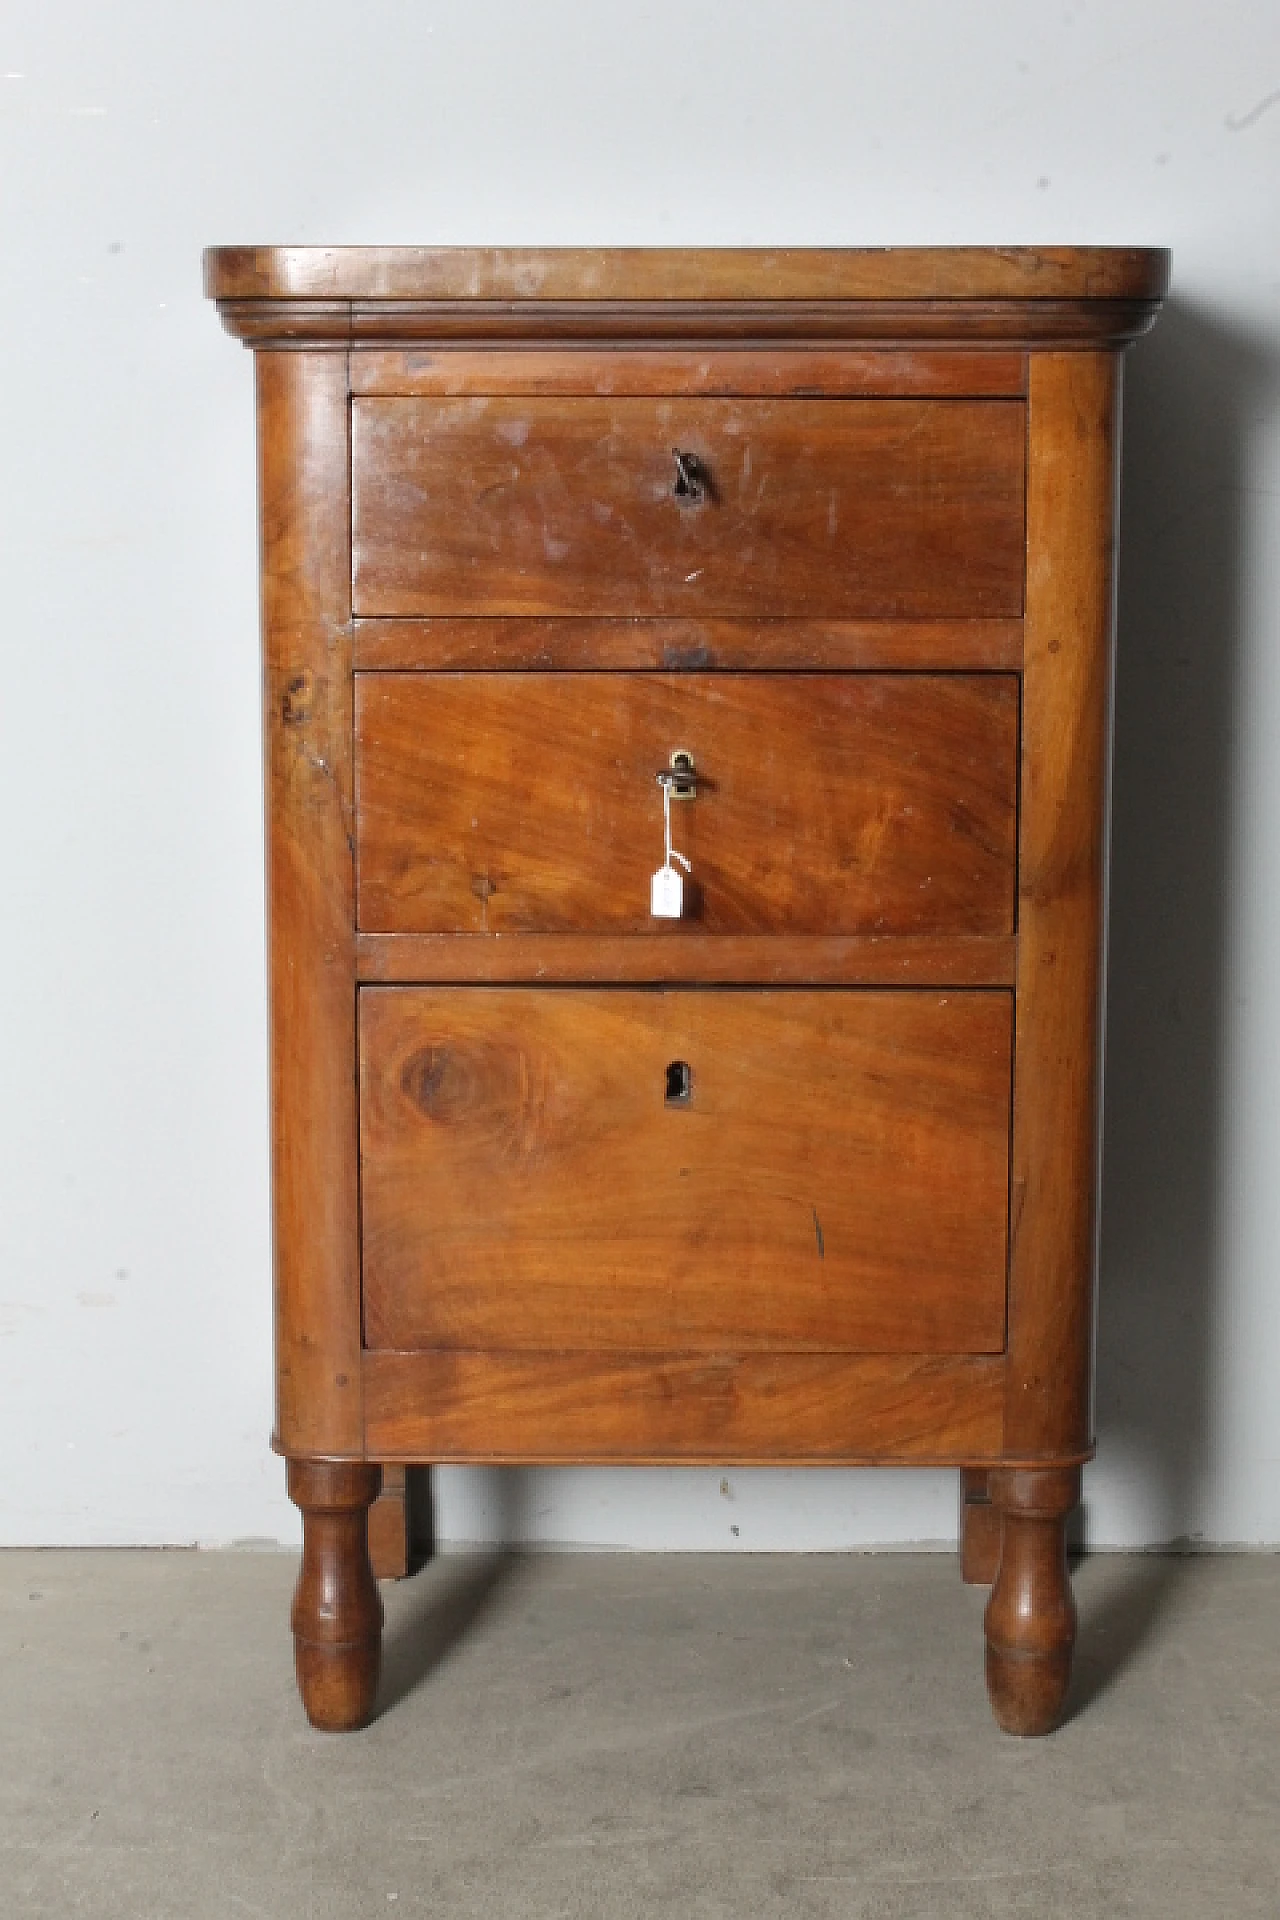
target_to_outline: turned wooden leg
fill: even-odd
[[[313,1726],[330,1732],[360,1728],[372,1717],[379,1673],[383,1609],[369,1561],[367,1530],[369,1508],[379,1492],[380,1468],[363,1463],[290,1459],[287,1464],[288,1493],[303,1515],[303,1556],[292,1607],[297,1682],[306,1713]]]
[[[988,1471],[984,1469],[963,1468],[960,1475],[959,1553],[961,1577],[965,1584],[991,1587],[999,1564],[1001,1526],[999,1509],[991,1502]]]
[[[1003,1731],[1020,1735],[1042,1735],[1058,1723],[1069,1679],[1077,1621],[1066,1557],[1066,1522],[1080,1495],[1079,1467],[1044,1469],[993,1469],[989,1476],[990,1498],[1002,1517],[1002,1543],[999,1567],[985,1615],[987,1687],[994,1716]]]

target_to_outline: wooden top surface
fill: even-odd
[[[410,247],[233,246],[209,248],[204,255],[205,293],[218,300],[573,302],[694,301],[737,302],[1159,300],[1169,288],[1169,253],[1159,248],[1071,247],[983,247],[814,249],[644,248],[569,249]]]

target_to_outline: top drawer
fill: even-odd
[[[356,398],[352,424],[354,612],[360,616],[500,615],[707,616],[843,618],[1014,617],[1022,611],[1024,535],[1024,407],[1018,400],[569,398]]]

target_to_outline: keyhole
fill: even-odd
[[[696,455],[674,448],[672,452],[676,467],[676,475],[672,491],[677,498],[695,503],[702,501],[708,492],[705,474]]]
[[[665,1075],[666,1084],[665,1099],[666,1104],[688,1104],[691,1098],[691,1068],[687,1062],[677,1060],[668,1064]]]

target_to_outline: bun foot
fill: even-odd
[[[377,1640],[330,1646],[309,1642],[295,1633],[295,1670],[298,1689],[309,1722],[319,1730],[335,1732],[354,1731],[368,1724],[373,1716],[380,1670],[380,1644]]]
[[[290,1459],[287,1465],[288,1492],[303,1515],[303,1556],[292,1607],[296,1678],[303,1705],[311,1724],[324,1731],[350,1731],[366,1725],[373,1716],[379,1675],[383,1610],[368,1556],[367,1515],[380,1486],[380,1468],[360,1463]]]
[[[1059,1723],[1071,1674],[1071,1652],[1026,1657],[988,1644],[986,1651],[986,1683],[993,1716],[1003,1732],[1018,1736],[1041,1736],[1054,1730]]]
[[[1000,1469],[990,1472],[990,1495],[1002,1514],[1002,1546],[999,1566],[985,1616],[987,1688],[994,1717],[1003,1731],[1020,1736],[1046,1735],[1059,1723],[1068,1687],[1076,1630],[1076,1614],[1066,1556],[1066,1520],[1079,1499],[1080,1469],[1073,1467],[1048,1469]]]

